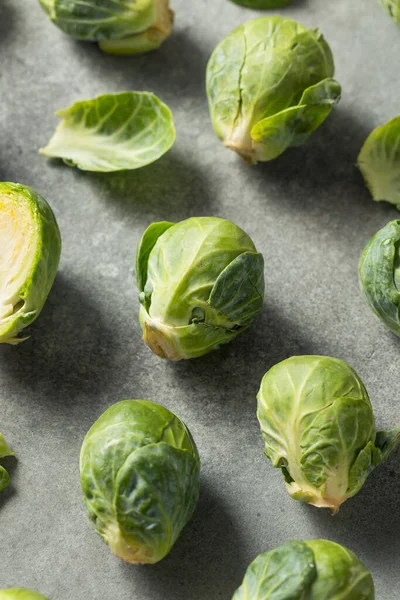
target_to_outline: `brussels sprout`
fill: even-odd
[[[395,23],[400,26],[400,0],[379,0],[380,4],[385,8]]]
[[[0,254],[0,271],[2,275],[1,291],[2,297],[0,309],[0,343],[16,344],[27,338],[17,337],[21,330],[35,320],[43,307],[54,280],[58,266],[61,248],[61,240],[59,230],[53,212],[45,200],[34,190],[24,185],[2,182],[0,186],[0,221],[2,250]]]
[[[101,49],[105,52],[113,54],[127,55],[140,54],[157,49],[171,35],[173,20],[173,13],[169,8],[169,0],[84,0],[38,0],[52,22],[67,34],[76,39],[93,42],[98,42]]]
[[[107,172],[128,169],[138,169],[155,161],[170,149],[175,140],[175,131],[171,110],[153,94],[146,92],[122,92],[124,93],[103,95],[91,100],[78,101],[69,107],[55,112],[62,119],[46,148],[39,150],[42,155],[63,159],[66,164],[83,170]]]
[[[359,283],[361,292],[365,300],[374,313],[396,334],[400,336],[400,220],[395,220],[390,222],[375,234],[367,244],[361,255],[359,263]]]
[[[272,160],[280,155],[289,147],[302,145],[314,130],[324,121],[340,98],[341,87],[332,77],[334,73],[334,63],[329,46],[317,30],[310,30],[295,21],[280,17],[264,17],[243,24],[231,32],[214,50],[207,67],[207,92],[211,119],[215,132],[227,147],[237,152],[242,158],[250,163]]]
[[[48,600],[44,596],[33,591],[27,589],[17,588],[8,588],[10,589],[0,590],[0,600]]]
[[[368,394],[362,382],[354,370],[342,360],[321,356],[294,356],[272,367],[263,378],[258,396],[258,409],[257,414],[265,444],[265,453],[274,466],[282,469],[288,493],[295,499],[303,501],[318,507],[329,508],[336,514],[341,504],[360,490],[370,472],[387,458],[400,441],[400,429],[376,432],[373,413]]]
[[[148,401],[140,400],[128,400],[114,404],[104,412],[87,433],[82,446],[80,460],[81,481],[86,508],[96,530],[116,556],[130,563],[156,563],[168,554],[183,528],[191,518],[198,500],[200,462],[196,446],[185,424],[166,408]]]
[[[367,138],[362,148],[358,157],[358,166],[364,178],[365,182],[375,201],[386,201],[397,206],[400,205],[400,115],[374,130]]]
[[[271,9],[280,8],[285,6],[289,4],[293,0],[231,0],[235,3],[245,7],[256,9]]]
[[[371,574],[355,554],[338,544],[325,540],[310,540],[289,542],[271,551],[259,555],[249,566],[241,586],[234,595],[232,600],[375,600],[374,585]]]
[[[136,257],[136,273],[141,305],[139,318],[143,331],[143,340],[159,357],[177,360],[198,357],[233,339],[242,331],[251,325],[262,308],[264,292],[263,259],[246,233],[229,221],[214,217],[194,217],[175,224],[164,222],[153,223],[145,232],[138,246]]]
[[[2,434],[0,432],[0,458],[11,456],[15,456],[15,454],[7,444]],[[0,466],[0,491],[3,491],[9,484],[10,478],[8,473],[4,467]]]

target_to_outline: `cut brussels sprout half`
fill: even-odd
[[[250,163],[272,160],[284,152],[288,147],[302,145],[314,130],[324,121],[340,98],[341,86],[333,79],[334,63],[329,46],[317,30],[311,30],[292,20],[281,17],[263,17],[243,24],[231,32],[214,50],[207,67],[206,83],[210,114],[214,130],[225,146],[233,150]]]
[[[231,0],[237,4],[248,8],[259,9],[263,10],[280,8],[286,6],[292,2],[292,0]]]
[[[125,400],[117,403],[108,408],[87,433],[82,446],[80,460],[81,481],[86,508],[97,532],[109,546],[114,554],[129,563],[156,563],[168,554],[183,528],[191,518],[198,500],[200,462],[196,446],[189,431],[183,422],[166,408],[152,402],[141,400]]]
[[[67,34],[74,38],[85,41],[98,42],[101,49],[105,52],[115,54],[128,55],[145,53],[157,49],[171,35],[173,20],[173,13],[169,8],[169,0],[84,0],[38,0],[52,22]]]
[[[44,596],[40,594],[30,590],[21,588],[10,588],[8,589],[0,590],[0,600],[48,600]]]
[[[358,165],[364,178],[365,182],[375,201],[386,201],[397,206],[400,206],[400,116],[393,119],[387,123],[375,129],[367,138],[362,148],[358,157]]]
[[[139,318],[143,331],[143,340],[159,357],[177,360],[198,357],[230,341],[252,324],[262,308],[264,293],[263,256],[258,253],[252,241],[246,233],[230,221],[214,217],[196,217],[174,224],[167,222],[153,223],[145,232],[138,246],[136,257],[136,274],[141,306]]]
[[[400,441],[400,428],[389,431],[376,431],[372,408],[368,394],[361,380],[353,369],[342,360],[321,356],[294,356],[275,365],[264,376],[257,399],[258,405],[257,415],[265,445],[265,453],[274,466],[282,470],[288,492],[292,498],[306,502],[320,508],[329,508],[335,514],[343,502],[357,493],[362,487],[369,473],[389,456]]]
[[[390,222],[375,234],[368,242],[361,255],[358,268],[360,289],[363,297],[370,308],[395,334],[400,335],[400,220],[395,220]]]
[[[353,552],[336,543],[325,540],[310,540],[289,542],[271,551],[259,555],[249,566],[242,584],[235,593],[232,600],[374,600],[375,596],[373,579],[369,571]]]
[[[154,95],[147,92],[122,92],[124,93],[103,95],[91,100],[78,101],[69,107],[55,112],[62,119],[47,146],[39,152],[48,157],[61,158],[67,165],[89,171],[107,172],[141,168],[157,160],[171,148],[175,140],[175,131],[172,114],[169,108]]]
[[[3,435],[0,432],[0,458],[11,456],[15,456],[15,454],[8,445],[5,440]],[[10,477],[8,473],[5,468],[0,465],[0,491],[2,491],[9,485],[10,481]]]
[[[24,185],[0,182],[0,220],[1,242],[0,265],[0,343],[16,344],[27,338],[18,337],[22,329],[34,321],[41,311],[52,286],[58,266],[61,249],[61,240],[59,230],[53,212],[45,200],[34,190]]]
[[[395,23],[399,26],[400,26],[400,0],[379,0],[380,4],[384,7]]]

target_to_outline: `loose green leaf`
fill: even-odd
[[[375,129],[367,138],[362,148],[358,157],[358,164],[367,186],[370,191],[372,196],[375,201],[386,201],[397,206],[400,206],[400,116],[393,119],[387,123]]]
[[[27,338],[19,337],[20,332],[37,318],[44,305],[53,283],[57,271],[61,250],[61,238],[55,217],[48,203],[33,189],[20,184],[0,182],[0,271],[2,275],[0,290],[0,343],[18,344]]]
[[[80,460],[81,482],[89,518],[93,521],[95,528],[115,555],[130,563],[156,563],[168,554],[183,528],[191,518],[198,500],[200,463],[196,446],[186,426],[171,412],[159,405],[143,400],[129,400],[115,403],[96,421],[87,434],[82,446]]]
[[[139,169],[157,160],[171,148],[175,140],[175,131],[171,110],[153,94],[146,92],[124,92],[119,94],[107,94],[91,100],[80,101],[55,113],[62,119],[46,148],[39,150],[42,155],[63,159],[66,164],[77,167],[83,170],[108,172],[126,169]]]
[[[169,7],[169,0],[39,0],[50,20],[65,33],[77,39],[85,41],[98,41],[101,49],[106,52],[116,54],[140,54],[156,49],[170,36],[172,30],[173,14]]]
[[[264,290],[263,259],[257,252],[252,241],[241,229],[231,222],[216,217],[195,217],[176,224],[155,224],[145,232],[137,254],[139,297],[141,304],[139,318],[143,331],[143,340],[160,357],[176,360],[198,357],[233,339],[254,321],[262,307]],[[159,226],[166,226],[165,230],[159,235]]]
[[[286,148],[303,144],[313,131],[324,121],[340,98],[340,86],[332,77],[334,73],[334,65],[331,52],[322,35],[315,30],[310,30],[295,21],[281,17],[263,17],[243,24],[231,32],[214,50],[207,67],[207,91],[211,119],[215,132],[227,147],[237,152],[242,158],[251,163],[273,159],[280,155]]]
[[[400,430],[388,432],[386,437],[376,433],[372,408],[366,389],[355,371],[342,360],[322,356],[296,356],[283,361],[270,369],[263,378],[258,396],[258,409],[257,414],[265,444],[265,453],[275,467],[282,469],[287,489],[292,497],[319,507],[330,508],[333,513],[338,512],[340,505],[360,490],[370,472],[392,451],[400,439]]]

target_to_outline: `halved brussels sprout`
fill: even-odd
[[[327,540],[310,540],[289,542],[271,551],[259,555],[249,566],[242,584],[235,593],[232,600],[374,600],[375,596],[373,579],[369,571],[353,552],[338,544]]]
[[[8,588],[10,589],[0,590],[0,600],[48,600],[44,596],[33,591],[27,589],[19,588]]]
[[[400,26],[400,0],[379,0],[380,4],[384,7],[391,17],[396,24]]]
[[[15,454],[8,445],[5,440],[3,435],[0,433],[0,458],[11,456],[15,456]],[[4,467],[0,466],[0,491],[2,491],[9,485],[10,481],[10,477],[8,473]]]
[[[364,385],[354,370],[342,360],[323,356],[294,356],[279,363],[270,369],[263,378],[258,396],[258,408],[257,415],[265,444],[265,453],[275,467],[281,468],[288,492],[292,498],[306,502],[317,507],[330,508],[335,515],[341,504],[360,490],[370,472],[388,457],[400,441],[400,428],[389,431],[376,431],[371,403]]]
[[[0,272],[0,343],[16,344],[27,338],[17,337],[21,330],[35,320],[41,311],[52,286],[58,266],[61,249],[61,240],[59,230],[53,212],[45,200],[33,189],[20,184],[0,182],[0,229],[1,233]]]
[[[367,138],[362,148],[358,157],[358,166],[364,178],[366,184],[372,196],[375,201],[385,201],[398,206],[400,205],[400,115],[385,124],[375,129]]]
[[[55,112],[62,120],[46,147],[41,149],[40,153],[49,157],[62,159],[67,165],[89,171],[106,172],[141,168],[157,160],[170,149],[175,140],[175,130],[171,110],[156,96],[148,92],[123,92],[116,94],[105,94],[93,99],[79,101],[66,108]]]
[[[141,305],[139,318],[143,331],[143,340],[159,357],[177,360],[198,357],[233,339],[253,323],[262,307],[264,294],[263,256],[258,253],[252,241],[246,233],[230,221],[214,217],[194,217],[175,224],[164,222],[153,223],[145,232],[138,246],[136,257],[136,275]]]
[[[87,433],[82,446],[80,458],[81,481],[86,508],[97,532],[109,546],[114,554],[129,563],[156,563],[168,554],[183,528],[191,518],[198,502],[200,461],[196,446],[188,429],[180,419],[164,407],[145,400],[125,400],[117,403],[108,408]]]
[[[67,34],[79,40],[98,42],[100,47],[104,52],[123,55],[138,54],[147,52],[157,49],[171,35],[173,20],[173,13],[169,8],[169,0],[84,0],[39,0],[51,21]]]
[[[211,119],[215,132],[227,147],[237,152],[242,158],[250,163],[273,160],[289,147],[302,145],[314,130],[324,121],[340,98],[341,86],[333,79],[334,63],[330,48],[318,31],[308,29],[293,20],[281,17],[263,17],[243,24],[231,32],[214,50],[207,67],[207,92]]]
[[[400,220],[395,220],[390,222],[375,234],[368,242],[361,255],[358,268],[360,289],[363,297],[370,308],[395,334],[400,335]]]

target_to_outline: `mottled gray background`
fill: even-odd
[[[12,485],[0,496],[0,587],[19,586],[33,587],[53,600],[205,600],[230,599],[248,564],[259,553],[294,538],[327,537],[351,547],[374,573],[378,600],[394,600],[400,597],[400,452],[372,475],[362,491],[333,518],[328,513],[296,502],[287,497],[281,475],[265,460],[255,412],[255,397],[262,375],[273,364],[293,354],[318,353],[343,358],[359,371],[370,393],[379,428],[400,424],[399,341],[372,316],[357,292],[357,263],[360,252],[372,233],[399,214],[392,206],[373,203],[354,165],[361,144],[371,129],[400,113],[399,31],[375,0],[298,0],[281,12],[313,27],[320,26],[334,52],[344,100],[306,146],[289,152],[273,163],[250,167],[222,146],[212,133],[204,91],[204,69],[215,44],[236,25],[261,13],[243,9],[225,0],[172,0],[177,22],[172,38],[158,52],[138,58],[106,57],[93,45],[72,41],[50,23],[35,0],[0,0],[0,180],[20,182],[34,187],[52,204],[62,232],[63,250],[59,273],[42,315],[30,329],[30,339],[19,346],[0,348],[0,428],[19,457],[5,460],[12,474]],[[146,398],[165,404],[187,422],[197,442],[202,460],[202,494],[195,516],[167,558],[153,567],[128,566],[114,557],[92,530],[82,507],[78,463],[81,442],[90,425],[110,403],[126,398]],[[154,220],[180,220],[193,215],[219,215],[235,221],[251,235],[265,257],[266,305],[257,325],[220,351],[190,362],[172,364],[157,358],[141,343],[133,265],[135,247],[144,228]],[[47,142],[57,122],[54,111],[78,99],[130,89],[155,91],[174,110],[178,139],[172,151],[156,163],[139,171],[108,175],[83,173],[39,156],[37,150]]]

